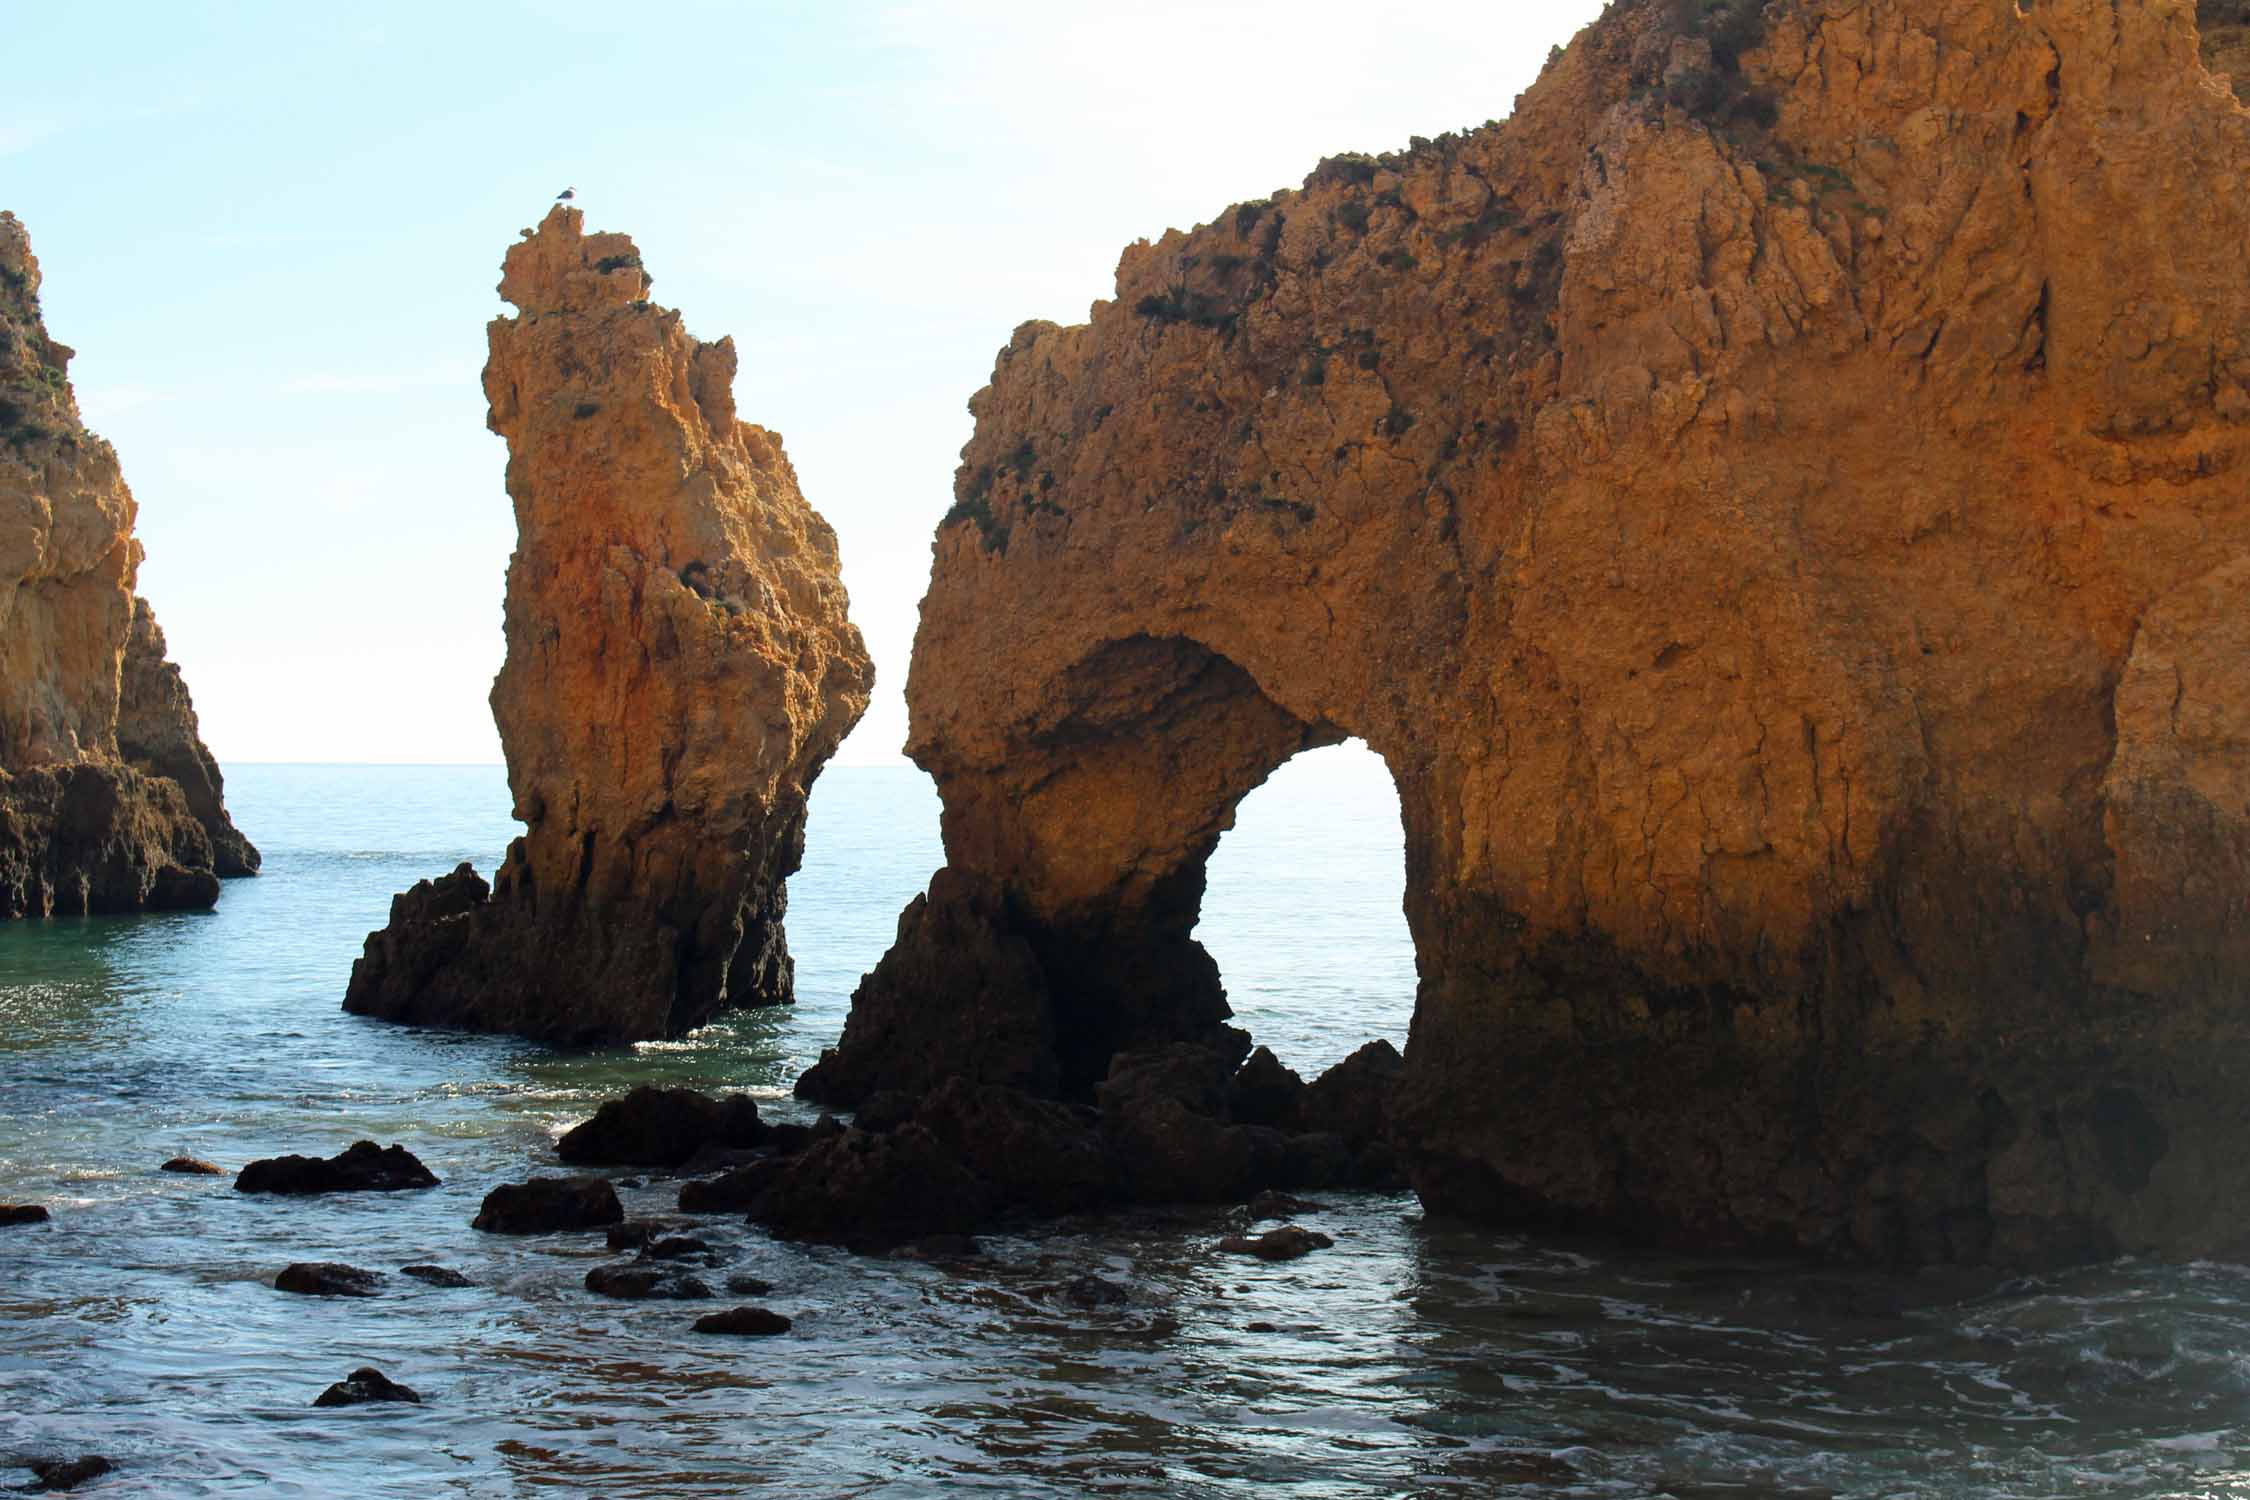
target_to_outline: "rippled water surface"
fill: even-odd
[[[268,859],[261,879],[230,883],[217,914],[0,926],[0,1199],[48,1203],[53,1224],[0,1231],[0,1456],[101,1450],[125,1466],[94,1493],[153,1495],[1286,1495],[1873,1496],[2250,1495],[2250,1270],[2124,1263],[2021,1283],[1936,1274],[1899,1278],[1681,1260],[1425,1222],[1410,1196],[1342,1195],[1303,1219],[1338,1245],[1282,1267],[1218,1255],[1224,1212],[1144,1213],[987,1238],[984,1261],[943,1265],[779,1244],[723,1218],[704,1228],[797,1324],[780,1339],[719,1341],[687,1331],[703,1304],[606,1302],[581,1288],[600,1241],[483,1237],[466,1227],[486,1189],[551,1162],[551,1139],[605,1096],[646,1080],[746,1089],[789,1117],[788,1083],[840,1029],[848,994],[938,860],[935,801],[918,772],[839,767],[821,781],[789,919],[802,996],[794,1009],[737,1017],[679,1043],[579,1055],[347,1018],[336,1008],[352,957],[398,888],[469,857],[488,870],[512,829],[498,770],[247,766],[230,770],[230,801]],[[1204,926],[1243,1024],[1308,1076],[1375,1034],[1403,1042],[1414,971],[1401,919],[1397,804],[1373,761],[1333,751],[1295,763],[1249,801],[1214,863]],[[430,1192],[278,1202],[152,1169],[177,1153],[224,1163],[371,1137],[407,1144],[446,1181]],[[434,1260],[477,1284],[441,1290],[393,1275],[377,1299],[306,1299],[271,1289],[282,1264],[326,1258],[384,1270]],[[422,1391],[425,1405],[314,1410],[321,1388],[367,1362]],[[1088,1271],[1130,1287],[1128,1305],[1089,1312],[1054,1289]],[[622,1188],[634,1213],[671,1211],[676,1183]]]

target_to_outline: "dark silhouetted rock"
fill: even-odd
[[[866,1245],[894,1244],[938,1233],[969,1233],[992,1207],[992,1193],[919,1123],[878,1135],[853,1129],[815,1145],[792,1160],[750,1207],[751,1218],[783,1236]]]
[[[440,1180],[400,1144],[379,1148],[373,1141],[358,1141],[338,1156],[325,1159],[296,1155],[253,1161],[242,1169],[235,1182],[236,1191],[282,1195],[308,1195],[352,1191],[393,1191],[437,1187]]]
[[[86,1455],[73,1459],[30,1459],[27,1464],[34,1474],[34,1482],[29,1488],[35,1492],[66,1492],[116,1471],[116,1465],[108,1458],[98,1455]]]
[[[626,1300],[706,1300],[714,1295],[708,1284],[674,1266],[635,1265],[595,1267],[587,1273],[584,1283],[588,1290],[604,1296]]]
[[[953,1078],[924,1098],[914,1120],[947,1152],[992,1189],[996,1206],[1022,1206],[1043,1214],[1062,1214],[1099,1206],[1117,1197],[1117,1176],[1091,1114],[998,1085],[977,1085]]]
[[[713,1264],[719,1257],[707,1241],[693,1235],[674,1235],[650,1240],[640,1248],[639,1259],[653,1261],[666,1261],[700,1259]]]
[[[1369,1042],[1307,1084],[1302,1106],[1304,1126],[1339,1134],[1356,1148],[1384,1138],[1388,1133],[1391,1104],[1404,1076],[1405,1060],[1387,1039]]]
[[[162,1164],[159,1170],[169,1173],[200,1176],[224,1176],[224,1169],[213,1163],[204,1160],[183,1156],[171,1159]]]
[[[1284,1261],[1298,1258],[1315,1250],[1329,1248],[1335,1243],[1329,1236],[1294,1225],[1286,1225],[1254,1237],[1239,1235],[1223,1238],[1218,1247],[1223,1252],[1248,1255],[1269,1261]]]
[[[1237,1202],[1256,1188],[1253,1138],[1247,1128],[1227,1124],[1227,1087],[1232,1069],[1223,1053],[1187,1042],[1145,1052],[1121,1053],[1114,1059],[1110,1075],[1096,1090],[1103,1135],[1112,1157],[1122,1168],[1131,1196],[1140,1201]]]
[[[563,1136],[556,1147],[561,1160],[575,1165],[614,1165],[679,1166],[709,1147],[742,1149],[759,1145],[766,1131],[754,1100],[741,1094],[717,1098],[693,1090],[640,1086],[619,1099],[604,1103],[592,1117]]]
[[[894,1258],[926,1262],[951,1262],[982,1259],[985,1254],[982,1244],[971,1235],[964,1233],[937,1233],[916,1238],[894,1246],[889,1252]]]
[[[698,1333],[749,1336],[770,1336],[788,1332],[793,1325],[792,1319],[761,1307],[740,1307],[723,1312],[707,1315],[696,1320],[692,1328]]]
[[[1267,1047],[1257,1047],[1228,1084],[1228,1104],[1230,1115],[1237,1123],[1289,1130],[1299,1129],[1302,1103],[1307,1086],[1297,1073],[1283,1065]]]
[[[634,1219],[610,1227],[607,1232],[606,1241],[608,1248],[614,1251],[636,1250],[653,1240],[684,1231],[692,1227],[686,1220]]]
[[[1279,1332],[1278,1325],[1268,1321],[1253,1321],[1244,1326],[1246,1332],[1263,1334]]]
[[[445,1288],[462,1288],[475,1285],[469,1278],[452,1269],[432,1264],[417,1264],[403,1267],[400,1273],[433,1286]]]
[[[854,1113],[853,1124],[861,1129],[877,1133],[896,1128],[914,1118],[921,1101],[916,1096],[897,1090],[884,1090],[871,1095],[859,1104]]]
[[[0,1204],[0,1227],[27,1225],[47,1222],[51,1217],[49,1211],[42,1205]]]
[[[332,1384],[311,1404],[317,1407],[342,1407],[381,1402],[421,1403],[421,1397],[414,1389],[392,1381],[373,1367],[363,1367],[352,1372],[345,1380]]]
[[[275,1278],[275,1290],[311,1296],[368,1297],[377,1295],[384,1278],[380,1273],[339,1263],[292,1263]]]
[[[679,1208],[684,1213],[697,1214],[746,1212],[762,1193],[788,1169],[791,1158],[775,1157],[752,1163],[716,1178],[693,1181],[683,1184],[678,1197]]]
[[[1255,1223],[1270,1219],[1287,1219],[1303,1213],[1325,1211],[1326,1205],[1275,1190],[1268,1190],[1257,1193],[1246,1207],[1248,1222]]]
[[[485,1232],[524,1235],[599,1228],[623,1222],[623,1209],[610,1183],[598,1178],[580,1176],[563,1178],[535,1178],[520,1184],[504,1184],[488,1193],[471,1227]]]

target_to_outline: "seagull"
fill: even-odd
[[[565,187],[567,188],[557,195],[556,201],[563,202],[572,200],[575,196],[575,190],[571,187]]]

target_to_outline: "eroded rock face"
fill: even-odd
[[[810,783],[867,705],[873,667],[848,617],[834,533],[804,500],[776,435],[735,418],[733,342],[693,340],[676,313],[646,301],[650,281],[629,237],[583,233],[580,212],[560,206],[506,256],[501,292],[521,313],[490,324],[489,425],[510,442],[508,482],[520,534],[507,582],[507,655],[491,694],[518,816],[526,825],[486,896],[457,875],[403,897],[354,970],[345,1009],[398,1020],[507,1031],[573,1043],[669,1037],[702,1024],[723,1006],[776,1004],[790,998],[792,971],[782,933],[786,877],[798,867]]]
[[[225,814],[218,768],[201,742],[192,703],[147,605],[132,593],[142,550],[132,534],[136,508],[113,449],[83,425],[66,373],[74,352],[48,337],[39,309],[41,272],[21,222],[0,211],[0,918],[204,907],[218,899],[218,876],[255,873],[258,856]]]
[[[1239,1057],[1216,972],[1192,939],[1207,858],[1241,797],[1296,751],[1359,736],[1386,759],[1400,792],[1421,992],[1391,1133],[1433,1209],[1691,1243],[1903,1260],[2027,1260],[2240,1248],[2250,1223],[2229,1175],[2250,1137],[2242,958],[2250,906],[2243,580],[2250,538],[2250,112],[2206,67],[2191,0],[1881,0],[1687,6],[1619,3],[1550,67],[1507,122],[1382,158],[1332,158],[1294,191],[1125,251],[1116,294],[1081,327],[1025,324],[1000,354],[937,546],[908,689],[912,755],[940,784],[949,868],[860,991],[842,1045],[806,1090],[842,1104],[944,1072],[1086,1096],[1118,1051],[1185,1039]]]

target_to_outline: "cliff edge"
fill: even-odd
[[[225,813],[218,768],[201,741],[191,700],[147,605],[132,592],[142,552],[132,533],[136,510],[112,447],[84,427],[66,372],[74,352],[48,337],[39,306],[41,271],[20,221],[0,211],[0,918],[210,906],[217,898],[219,876],[255,873],[259,856]]]
[[[520,537],[506,577],[506,660],[491,693],[518,818],[526,825],[490,888],[468,868],[404,894],[355,966],[344,1008],[396,1020],[497,1030],[574,1043],[671,1037],[708,1021],[720,1008],[787,1001],[794,976],[784,938],[785,878],[799,866],[808,789],[868,702],[873,666],[848,615],[834,533],[805,500],[776,435],[735,417],[733,341],[697,342],[675,313],[647,301],[650,278],[628,236],[583,233],[580,211],[559,206],[506,255],[500,293],[520,314],[492,321],[484,380],[491,428],[510,443],[507,479]]]
[[[2250,1009],[2250,656],[2250,112],[2214,68],[2242,38],[2222,4],[2184,0],[1639,0],[1582,31],[1503,122],[1385,156],[1331,157],[1294,190],[1130,248],[1087,325],[1024,324],[999,355],[937,544],[908,687],[912,755],[939,782],[948,864],[859,992],[842,1043],[801,1085],[836,1104],[968,1078],[1086,1098],[1121,1052],[1185,1040],[1241,1057],[1215,967],[1192,938],[1208,857],[1242,796],[1300,749],[1358,736],[1384,757],[1400,790],[1420,988],[1395,1132],[1432,1209],[1697,1245],[1909,1261],[2241,1252],[2250,1228],[2231,1175],[2250,1139]]]

